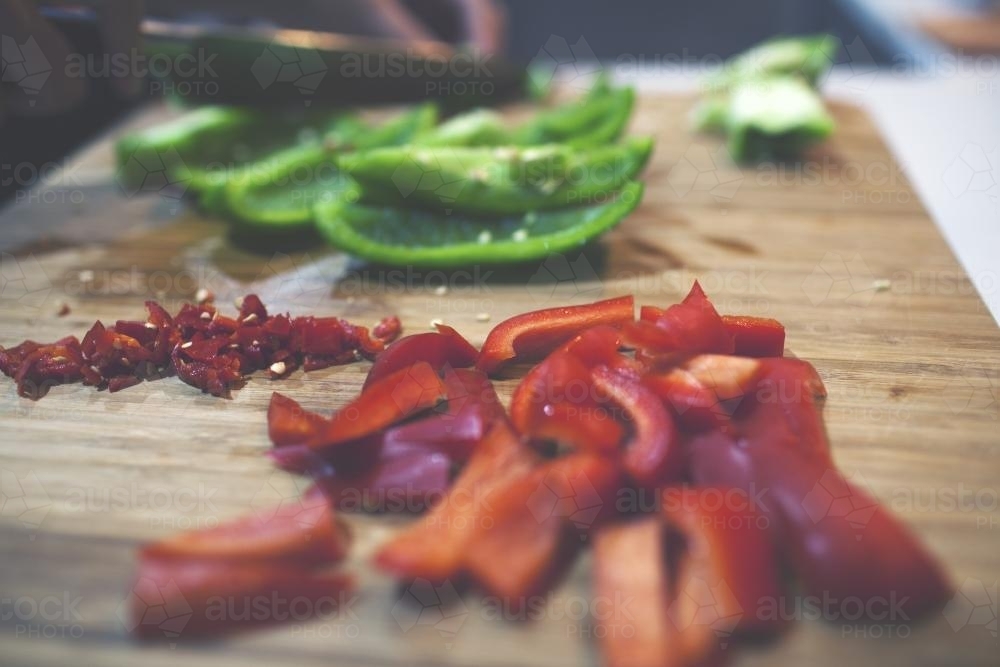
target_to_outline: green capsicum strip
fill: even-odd
[[[320,202],[328,202],[340,197],[357,198],[357,186],[336,168],[335,157],[342,151],[361,150],[408,143],[430,130],[436,122],[437,112],[433,105],[422,105],[395,117],[375,128],[370,128],[352,115],[343,117],[319,143],[280,151],[245,167],[225,185],[225,210],[240,232],[274,234],[297,234],[313,226],[313,207]]]
[[[496,146],[510,144],[510,138],[504,126],[502,118],[497,112],[487,109],[475,109],[455,116],[433,129],[417,138],[413,143],[425,146]]]
[[[834,131],[834,121],[825,108],[819,95],[801,79],[792,77],[775,78],[748,82],[732,91],[726,123],[729,151],[736,161],[747,162],[795,157],[808,147],[827,138]]]
[[[839,49],[838,40],[829,34],[809,37],[782,37],[766,41],[727,61],[722,70],[705,80],[710,91],[725,91],[740,85],[750,79],[787,75],[803,77],[814,88],[835,62]]]
[[[518,145],[540,145],[550,143],[561,143],[580,148],[592,147],[617,140],[628,124],[634,104],[635,93],[633,88],[612,88],[604,76],[598,78],[591,90],[582,100],[577,100],[540,112],[514,131],[512,136],[513,142]]]
[[[635,177],[645,165],[652,151],[652,139],[633,138],[621,143],[585,150],[577,150],[561,145],[522,148],[512,147],[484,148],[390,148],[345,155],[339,159],[339,166],[360,184],[365,201],[376,204],[417,206],[435,210],[480,215],[512,215],[531,211],[581,205],[600,200]]]
[[[317,225],[321,235],[338,248],[370,261],[391,265],[406,265],[430,268],[442,268],[481,264],[506,264],[540,259],[555,253],[566,252],[579,248],[619,223],[636,208],[642,199],[643,185],[639,182],[631,182],[604,202],[589,207],[536,212],[494,219],[442,214],[412,209],[370,206],[339,201],[317,206]]]

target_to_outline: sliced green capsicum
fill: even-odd
[[[766,41],[728,60],[722,70],[707,79],[706,84],[711,91],[723,91],[736,87],[750,79],[778,76],[801,76],[814,88],[835,62],[839,49],[838,39],[830,35],[820,35],[809,37],[781,37]]]
[[[798,156],[806,148],[825,139],[833,132],[834,123],[817,92],[797,77],[782,77],[748,82],[734,89],[731,96],[726,123],[729,151],[735,160],[746,162],[770,159],[782,159]]]
[[[448,215],[414,209],[404,209],[356,204],[340,201],[319,205],[316,210],[318,231],[334,246],[370,261],[386,264],[444,268],[476,264],[505,264],[540,259],[554,253],[566,252],[580,247],[616,225],[637,207],[642,198],[643,184],[633,181],[602,203],[586,207],[534,212],[501,218],[478,218],[458,214]]]
[[[363,198],[369,203],[416,206],[448,212],[454,211],[476,215],[503,215],[586,204],[599,200],[623,186],[637,175],[648,161],[652,148],[651,138],[633,138],[621,143],[579,151],[559,144],[535,147],[461,148],[413,147],[391,148],[344,155],[338,161],[339,166],[361,185]]]

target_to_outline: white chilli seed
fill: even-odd
[[[248,315],[242,320],[243,322],[244,323],[249,323],[257,321],[257,317],[256,313],[252,313]]]
[[[214,294],[210,291],[204,288],[200,288],[196,293],[195,298],[198,303],[205,303],[214,300]]]
[[[204,320],[208,320],[212,319],[212,314],[208,312],[202,312],[200,316],[200,318]]]
[[[286,364],[280,361],[274,363],[270,365],[270,371],[277,375],[283,375],[286,371]]]
[[[181,349],[185,349],[189,348],[193,345],[193,341],[188,341],[180,345]]]
[[[234,300],[234,304],[237,309],[241,309],[243,305],[244,301],[244,297],[240,296],[242,297],[238,297]]]
[[[78,281],[85,283],[92,282],[94,279],[94,272],[91,270],[82,270],[78,272]]]
[[[486,312],[481,312],[476,315],[476,320],[480,322],[487,322],[491,319],[491,315]]]
[[[144,322],[144,327],[148,329],[157,329],[158,327],[154,323],[150,322]]]
[[[448,293],[448,289],[445,285],[440,285],[434,289],[434,294],[437,296],[443,296]]]
[[[443,324],[443,320],[442,320],[438,318],[435,318],[430,321],[430,328],[435,330],[437,326]]]

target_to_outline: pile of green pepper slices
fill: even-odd
[[[616,225],[640,203],[644,188],[635,179],[649,159],[653,144],[651,138],[621,138],[635,105],[632,88],[616,88],[600,77],[589,92],[578,100],[542,110],[519,126],[508,128],[499,113],[485,109],[470,110],[439,124],[437,108],[429,103],[414,107],[378,125],[370,125],[354,113],[317,111],[282,114],[234,108],[207,107],[192,112],[174,122],[125,137],[117,145],[120,183],[139,189],[152,164],[167,170],[167,182],[181,184],[206,212],[229,219],[236,240],[270,247],[311,238],[317,232],[334,246],[368,260],[386,264],[437,267],[528,261],[579,247]]]

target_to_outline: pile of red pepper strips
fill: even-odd
[[[207,597],[275,591],[315,599],[344,590],[349,581],[330,569],[346,552],[347,536],[335,521],[332,506],[388,511],[430,509],[376,552],[375,566],[402,580],[471,582],[514,611],[555,584],[584,546],[593,545],[594,594],[608,600],[630,600],[630,608],[595,619],[606,663],[615,667],[722,663],[735,642],[780,634],[796,596],[862,608],[858,623],[886,622],[886,608],[912,620],[946,603],[952,590],[940,567],[901,523],[837,471],[831,456],[818,403],[826,391],[811,364],[784,356],[784,329],[777,321],[748,317],[721,317],[696,283],[683,302],[663,310],[644,306],[635,321],[632,297],[523,314],[497,325],[478,352],[451,327],[400,339],[377,356],[360,396],[329,418],[307,411],[287,397],[274,393],[267,417],[273,457],[281,468],[313,476],[316,482],[302,502],[325,498],[318,521],[299,523],[280,516],[184,535],[144,550],[139,578],[162,586],[171,578],[194,611],[190,634],[219,634],[231,628],[198,616]],[[487,376],[508,364],[540,360],[514,390],[509,413],[503,409]],[[246,574],[221,584],[211,575],[220,568]]]
[[[232,388],[239,386],[247,374],[268,367],[273,377],[283,377],[301,366],[307,371],[355,361],[359,357],[372,358],[401,333],[398,317],[386,318],[371,331],[335,317],[291,317],[287,315],[270,315],[258,297],[251,294],[241,299],[237,318],[224,316],[209,302],[184,305],[173,317],[156,301],[146,301],[147,321],[118,321],[110,328],[98,320],[80,341],[73,335],[47,345],[29,340],[9,349],[0,347],[0,371],[16,381],[19,395],[35,399],[44,396],[52,386],[77,382],[115,392],[144,381],[175,374],[185,382],[215,396],[227,396]]]

